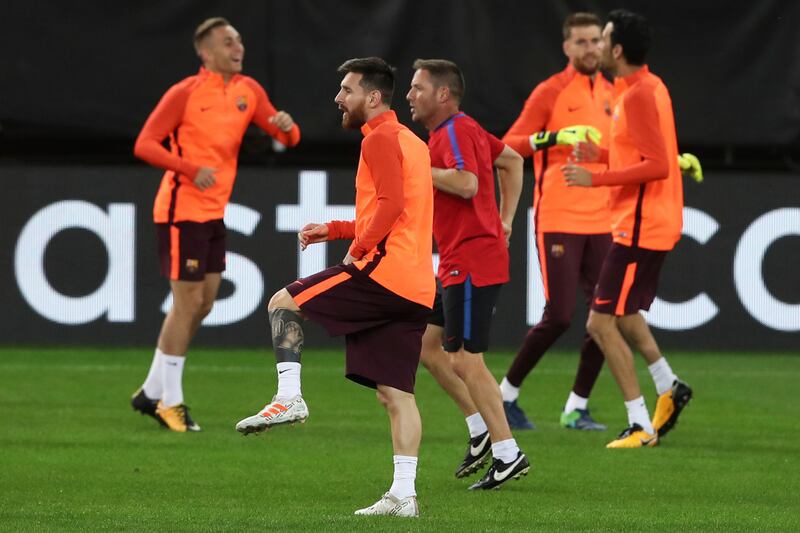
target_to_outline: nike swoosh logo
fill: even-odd
[[[525,455],[520,455],[520,457],[505,470],[503,472],[495,471],[493,475],[494,480],[499,482],[503,481],[510,475],[513,470],[523,459]]]
[[[576,106],[578,107],[568,107],[568,112],[573,112],[578,110],[579,108],[580,110],[580,106]]]
[[[177,363],[168,362],[165,364],[172,366],[177,366]]]
[[[600,305],[605,305],[610,303],[613,301],[610,299],[604,299],[596,298],[595,300],[595,304]]]
[[[477,447],[470,445],[470,455],[474,457],[479,455],[479,454],[485,446],[487,441],[490,437],[488,433],[487,433],[484,438]]]
[[[640,441],[643,446],[647,446],[653,441],[655,437],[651,437],[650,439],[644,439],[640,437]]]
[[[212,106],[209,106],[205,107],[200,107],[200,111],[203,112],[207,111],[207,110],[211,109]]]
[[[285,369],[277,372],[279,373],[280,374],[281,374],[289,370],[290,369]]]

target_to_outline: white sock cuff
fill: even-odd
[[[520,388],[514,386],[504,377],[499,386],[501,391],[502,399],[505,402],[511,402],[517,399],[519,395]]]
[[[661,358],[647,366],[653,380],[658,395],[664,394],[666,392],[671,388],[673,383],[677,378],[665,357],[662,356]]]
[[[666,365],[666,367],[669,367],[667,360],[663,356],[653,363],[648,365],[648,369],[651,373],[662,368]]]
[[[573,391],[571,391],[568,397],[568,399],[565,405],[564,410],[565,413],[570,413],[577,409],[586,410],[588,405],[588,399],[578,395]]]
[[[142,388],[146,396],[151,399],[161,399],[164,390],[163,383],[162,367],[163,363],[163,352],[156,347],[149,371],[143,383]]]
[[[165,406],[170,407],[175,405],[182,404],[184,400],[182,386],[182,377],[185,361],[185,357],[181,356],[171,355],[162,353],[161,358],[161,364],[164,390],[163,392],[162,401]]]
[[[628,401],[624,401],[624,402],[626,409],[630,409],[645,405],[644,396],[640,396],[632,400]]]
[[[480,413],[477,412],[465,418],[466,423],[468,427],[470,438],[474,438],[488,431],[488,428]]]
[[[393,456],[394,470],[393,480],[402,480],[406,479],[411,480],[415,479],[416,475],[417,465],[418,460],[417,457],[395,455]]]
[[[519,448],[514,438],[510,438],[496,443],[492,443],[492,453],[494,457],[505,463],[508,463],[512,461],[516,458],[519,451]]]
[[[276,396],[283,399],[290,399],[302,394],[301,389],[301,363],[297,362],[280,362],[276,364],[278,381],[278,388]]]
[[[643,430],[650,434],[654,432],[647,407],[643,396],[640,396],[632,400],[624,401],[628,416],[629,425],[637,424],[641,426]]]
[[[161,352],[161,364],[176,366],[182,369],[183,365],[186,361],[186,358],[181,355],[171,355]]]

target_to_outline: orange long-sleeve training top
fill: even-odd
[[[220,74],[213,73],[202,67],[197,75],[191,76],[172,86],[164,95],[147,120],[137,139],[134,150],[136,156],[152,165],[166,170],[156,196],[153,214],[156,223],[187,221],[202,222],[222,218],[235,181],[239,148],[248,125],[252,122],[285,146],[294,146],[300,141],[300,131],[296,123],[289,132],[284,132],[268,120],[277,113],[262,86],[252,78],[236,74],[226,85]],[[216,168],[216,183],[203,192],[193,182],[200,167]],[[170,150],[161,143],[168,138]]]
[[[614,241],[624,245],[656,250],[671,250],[680,238],[682,227],[683,193],[681,173],[678,164],[678,151],[673,109],[669,92],[661,79],[650,72],[645,65],[632,75],[614,80],[618,96],[611,127],[611,141],[607,152],[602,152],[608,159],[609,169],[592,174],[592,186],[612,186],[610,200]]]
[[[503,142],[525,157],[533,155],[535,183],[533,203],[535,232],[558,232],[584,234],[610,233],[611,224],[608,206],[608,190],[600,188],[580,190],[566,186],[561,169],[573,149],[569,146],[555,146],[534,152],[530,143],[530,136],[541,131],[556,131],[574,125],[592,125],[602,133],[601,146],[607,146],[613,95],[611,84],[599,74],[592,78],[577,71],[569,64],[564,70],[552,76],[535,87],[528,98],[520,115],[503,138]],[[605,164],[586,165],[591,170],[602,170],[606,168]]]
[[[399,123],[394,111],[386,111],[361,127],[364,135],[356,178],[356,219],[352,221],[332,221],[328,223],[329,232],[328,239],[354,239],[348,252],[357,259],[354,264],[382,286],[407,299],[432,308],[435,291],[435,280],[432,263],[433,190],[430,158],[427,145],[406,127]]]

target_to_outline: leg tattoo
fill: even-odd
[[[304,339],[303,329],[301,324],[303,320],[299,314],[293,311],[282,308],[269,311],[273,344],[276,358],[276,362],[300,362]]]

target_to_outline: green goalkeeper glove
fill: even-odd
[[[589,140],[595,144],[599,144],[602,135],[598,129],[592,126],[584,125],[575,125],[561,129],[556,132],[544,131],[535,134],[530,137],[530,144],[534,150],[539,150],[548,148],[555,145],[565,145],[574,146],[576,143]]]
[[[683,174],[689,177],[698,183],[703,182],[703,171],[699,160],[694,154],[689,153],[678,154],[678,160],[679,166]]]

